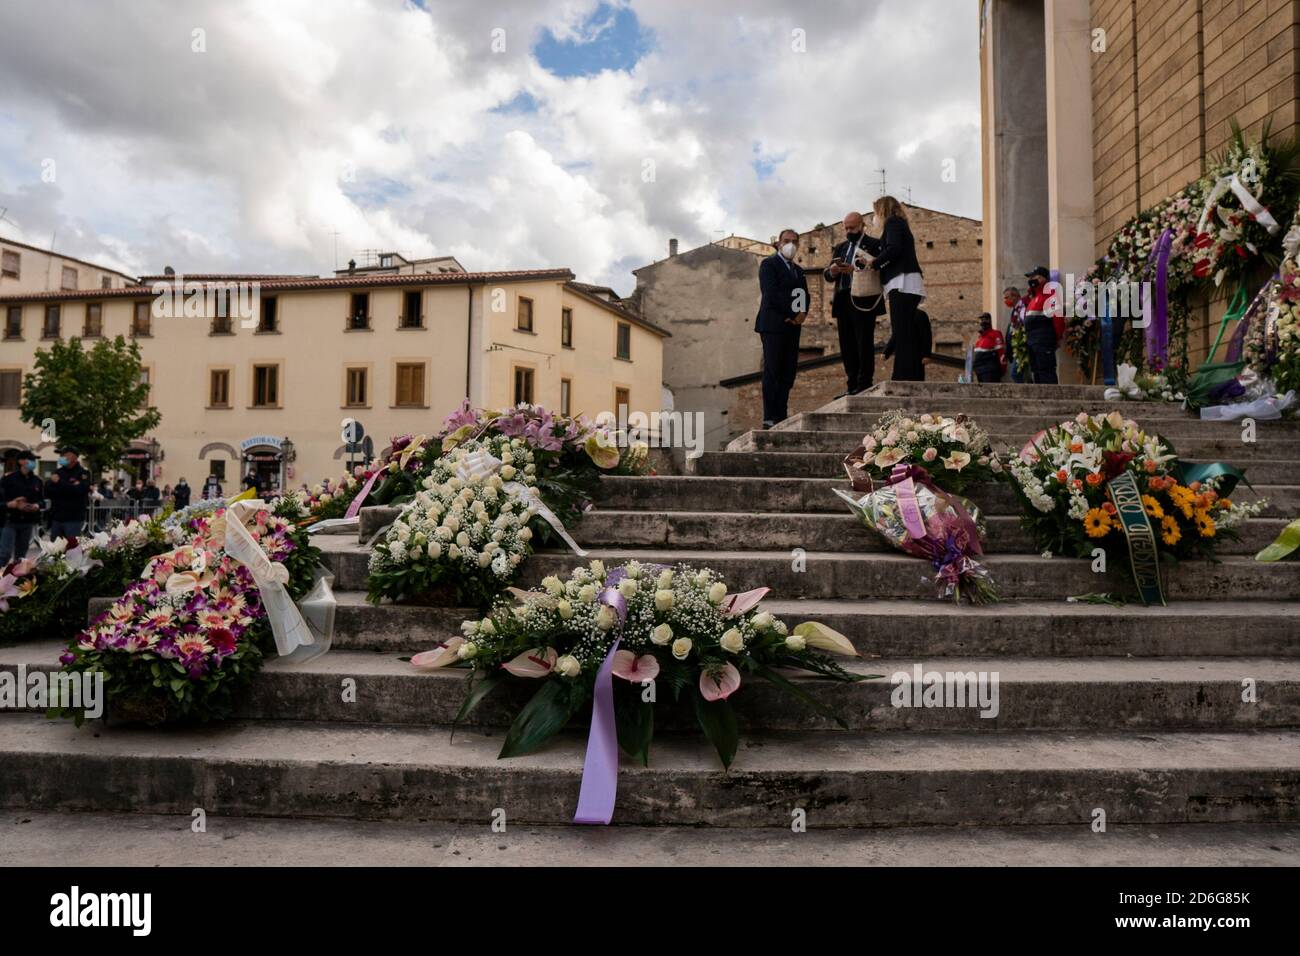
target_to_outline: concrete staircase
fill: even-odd
[[[689,476],[605,479],[599,504],[573,531],[595,558],[702,564],[722,571],[735,589],[772,586],[770,609],[792,624],[817,619],[849,635],[866,657],[853,665],[864,673],[924,670],[996,672],[1001,677],[998,716],[982,719],[973,708],[894,708],[887,681],[810,687],[848,721],[847,732],[754,680],[733,699],[745,736],[729,774],[690,725],[663,709],[648,769],[624,765],[616,824],[788,829],[795,809],[805,809],[810,827],[1041,827],[1033,833],[1085,831],[1099,808],[1114,825],[1196,824],[1245,826],[1269,833],[1300,824],[1300,565],[1257,565],[1251,557],[1300,511],[1300,425],[1260,422],[1255,444],[1242,443],[1240,426],[1200,423],[1172,405],[1123,403],[1121,411],[1169,437],[1184,457],[1242,465],[1270,508],[1217,563],[1185,563],[1168,576],[1169,608],[1114,607],[1065,602],[1066,595],[1117,589],[1124,581],[1093,574],[1087,562],[1039,556],[1019,527],[1009,488],[987,487],[971,492],[989,516],[988,562],[1005,600],[991,607],[963,608],[934,600],[923,563],[883,549],[833,496],[842,458],[879,414],[892,408],[970,414],[1008,448],[1077,412],[1111,410],[1096,388],[883,384],[702,456]],[[495,759],[505,727],[520,699],[490,699],[453,738],[446,729],[462,698],[461,673],[414,673],[402,659],[452,634],[467,611],[363,603],[366,551],[355,539],[322,536],[340,597],[335,650],[307,667],[268,666],[236,721],[223,727],[155,732],[82,728],[23,714],[0,717],[0,807],[187,815],[197,805],[231,816],[413,821],[485,826],[497,807],[520,824],[566,824],[575,806],[585,737],[575,730],[540,754],[508,761]],[[51,663],[58,648],[41,642],[0,650],[0,668]],[[570,568],[579,560],[565,552],[542,552],[527,563],[524,584]],[[1241,701],[1246,680],[1254,681],[1257,703]],[[355,702],[343,699],[346,682],[356,682]]]

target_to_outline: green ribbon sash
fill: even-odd
[[[1220,462],[1192,464],[1180,461],[1174,468],[1175,476],[1184,486],[1198,481],[1203,483],[1212,478],[1222,478],[1217,490],[1221,497],[1229,497],[1239,482],[1249,485],[1243,471],[1235,467]]]
[[[1296,518],[1285,527],[1274,542],[1263,549],[1255,556],[1255,560],[1261,562],[1272,562],[1280,560],[1300,549],[1300,518]]]
[[[1116,508],[1128,549],[1131,570],[1143,605],[1157,604],[1164,606],[1166,602],[1163,596],[1156,539],[1143,503],[1140,490],[1132,474],[1126,471],[1110,480],[1107,485],[1108,494]]]

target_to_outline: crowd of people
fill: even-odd
[[[921,306],[927,295],[906,208],[893,196],[883,196],[873,203],[870,232],[862,213],[850,212],[843,218],[847,238],[833,247],[831,264],[822,273],[824,281],[832,287],[831,314],[836,323],[841,355],[847,380],[845,395],[857,394],[873,386],[877,319],[888,311],[890,336],[882,354],[892,361],[892,381],[924,381],[927,363],[964,365],[960,360],[934,354],[930,318]],[[763,429],[789,417],[788,401],[797,373],[801,331],[809,313],[809,291],[806,271],[795,262],[800,234],[788,227],[780,232],[775,253],[762,261],[759,271],[760,303],[754,326],[762,341]],[[1049,270],[1040,266],[1026,275],[1030,290],[1023,296],[1014,287],[1004,291],[1004,302],[1011,311],[1007,325],[1008,333],[1023,328],[1027,338],[1030,368],[1019,368],[1004,336],[989,313],[980,314],[971,370],[977,382],[1000,382],[1009,370],[1012,381],[1056,384],[1056,346],[1063,332],[1063,319],[1045,314]],[[872,281],[857,282],[868,272]]]
[[[178,511],[192,504],[194,490],[183,475],[174,486],[166,483],[161,489],[153,479],[136,478],[133,482],[122,480],[112,482],[102,477],[96,482],[81,461],[78,450],[70,444],[57,448],[57,468],[43,479],[37,471],[38,461],[36,454],[25,449],[15,456],[11,470],[0,476],[0,567],[26,557],[42,528],[49,538],[76,538],[106,529],[113,521],[156,514],[168,505]],[[240,491],[251,491],[256,498],[275,499],[281,495],[279,487],[251,469],[240,482]],[[220,477],[210,473],[199,490],[199,500],[215,500],[227,496]],[[338,489],[336,484],[325,478],[320,489],[333,495]],[[307,483],[301,484],[302,492],[310,492]]]

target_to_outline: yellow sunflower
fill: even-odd
[[[1161,520],[1162,540],[1167,546],[1172,546],[1177,544],[1181,538],[1181,531],[1176,520],[1171,516],[1166,516]]]
[[[1176,485],[1169,490],[1169,498],[1183,514],[1185,518],[1191,519],[1193,515],[1195,496],[1186,486]]]
[[[1196,523],[1199,535],[1203,538],[1210,538],[1214,537],[1217,531],[1216,525],[1213,519],[1209,516],[1208,512],[1198,512],[1196,518]]]
[[[1084,528],[1088,536],[1094,538],[1105,537],[1113,528],[1112,518],[1102,508],[1093,508],[1087,512],[1083,520]]]
[[[1151,518],[1157,520],[1164,518],[1165,514],[1159,502],[1152,495],[1143,495],[1141,499],[1145,507],[1147,515]]]

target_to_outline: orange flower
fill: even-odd
[[[1056,474],[1057,481],[1064,483],[1067,479],[1068,476],[1066,471],[1063,469],[1059,469]]]
[[[1148,473],[1154,474],[1158,466],[1156,462],[1152,459],[1148,459],[1145,463],[1145,468]]]
[[[1232,507],[1232,502],[1230,498],[1223,498],[1218,501],[1219,506],[1222,508],[1227,509]]]
[[[1104,479],[1100,473],[1095,472],[1087,475],[1086,478],[1088,485],[1095,487],[1100,485]]]
[[[1075,441],[1069,446],[1072,453],[1081,453],[1083,450],[1083,443],[1079,441]]]
[[[1108,515],[1113,516],[1118,512],[1113,502],[1107,501],[1102,503],[1101,507]]]
[[[1194,481],[1188,486],[1192,492],[1198,492],[1202,484],[1198,481]]]
[[[1079,479],[1075,479],[1070,482],[1071,487],[1075,490],[1081,490],[1083,486],[1083,482]]]

